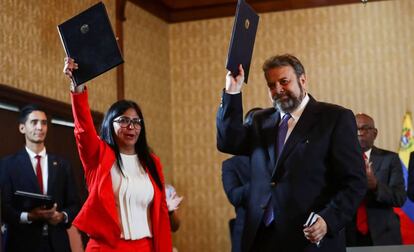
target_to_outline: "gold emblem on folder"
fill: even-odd
[[[245,28],[248,29],[249,29],[250,23],[249,19],[246,19],[244,25],[245,23]]]

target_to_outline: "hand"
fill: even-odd
[[[64,59],[65,63],[64,66],[63,71],[66,76],[71,79],[71,81],[70,90],[75,93],[80,93],[84,91],[85,86],[84,84],[76,86],[74,83],[73,78],[73,74],[72,72],[77,69],[78,69],[78,65],[79,64],[75,63],[74,59],[67,57]]]
[[[366,173],[368,184],[368,189],[372,190],[376,190],[377,188],[377,180],[374,174],[372,167],[372,162],[366,162]]]
[[[52,225],[56,225],[64,221],[64,214],[61,212],[55,211],[51,217],[49,218],[48,223]]]
[[[327,232],[327,225],[323,218],[319,216],[318,215],[317,220],[312,226],[304,228],[303,231],[306,239],[307,239],[312,243],[317,243],[321,241],[326,234]]]
[[[183,199],[183,196],[179,197],[176,193],[175,191],[173,192],[172,192],[170,197],[166,199],[167,203],[168,211],[170,212],[175,210],[178,209],[178,208],[180,204]]]
[[[78,65],[79,64],[75,63],[74,59],[73,59],[69,57],[65,57],[64,62],[65,62],[64,66],[63,71],[66,76],[72,80],[73,75],[72,74],[73,71],[77,69],[78,69]]]
[[[57,204],[56,206],[56,204],[50,209],[46,209],[43,207],[38,207],[31,210],[28,214],[28,220],[31,221],[47,221],[53,216],[56,211]]]
[[[240,66],[239,64],[239,74],[234,78],[231,73],[232,72],[228,72],[226,76],[226,85],[225,89],[226,93],[233,94],[242,92],[241,91],[241,90],[244,80],[244,71],[241,64]]]

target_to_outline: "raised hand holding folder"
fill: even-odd
[[[113,31],[108,17],[106,9],[103,3],[99,2],[93,6],[59,25],[58,29],[63,46],[68,57],[73,58],[80,68],[73,72],[72,82],[77,86],[111,69],[124,62]]]
[[[229,47],[226,68],[231,72],[234,77],[239,74],[239,65],[241,64],[244,70],[244,80],[246,84],[248,80],[250,67],[253,51],[257,28],[258,27],[259,17],[251,7],[243,0],[238,0],[237,8]]]

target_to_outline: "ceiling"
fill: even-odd
[[[139,6],[169,23],[183,22],[204,19],[226,17],[235,15],[237,0],[128,0],[131,2]],[[259,13],[282,11],[297,9],[312,8],[316,7],[337,5],[358,3],[363,4],[362,1],[372,2],[381,0],[245,0]]]

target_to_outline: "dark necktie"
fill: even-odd
[[[277,157],[278,159],[280,155],[283,149],[283,148],[288,130],[288,122],[291,117],[292,116],[288,113],[286,113],[283,117],[281,122],[278,128],[277,143]]]
[[[290,113],[286,113],[283,117],[281,123],[280,123],[278,128],[277,143],[277,157],[278,159],[283,149],[288,129],[288,122],[291,117]],[[273,208],[271,203],[271,199],[270,198],[265,209],[264,214],[263,220],[265,225],[268,226],[271,224],[274,219],[274,213]]]
[[[364,198],[360,204],[357,210],[357,217],[356,219],[357,229],[361,234],[366,235],[368,232],[367,212],[366,205],[366,199]],[[363,152],[364,164],[366,164],[367,160],[367,156]]]
[[[36,170],[36,174],[38,182],[40,189],[40,191],[43,195],[43,180],[41,166],[41,157],[40,155],[36,155],[35,158],[37,159]]]

